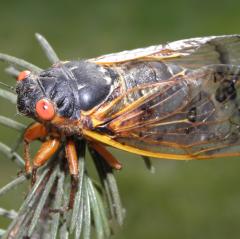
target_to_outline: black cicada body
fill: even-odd
[[[73,154],[71,137],[77,135],[97,147],[110,146],[144,156],[178,160],[205,159],[240,155],[240,112],[239,80],[240,74],[240,35],[231,35],[229,36],[218,36],[189,39],[151,47],[111,54],[83,61],[61,62],[37,75],[27,72],[20,74],[17,86],[18,102],[18,108],[21,113],[38,120],[37,126],[30,126],[25,135],[27,143],[39,137],[50,135],[51,141],[47,144],[48,150],[52,147],[51,153],[39,153],[34,160],[36,168],[44,163],[47,157],[58,148],[62,138],[66,138],[69,146],[66,151],[70,158]],[[72,174],[78,173],[72,169]]]

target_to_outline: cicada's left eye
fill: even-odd
[[[48,121],[53,119],[55,115],[55,109],[53,103],[47,99],[41,99],[36,103],[36,107],[35,109],[37,114],[40,119]]]
[[[20,72],[17,78],[17,81],[21,81],[25,79],[29,76],[31,72],[27,70]]]

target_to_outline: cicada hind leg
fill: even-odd
[[[110,167],[116,169],[116,170],[120,170],[122,168],[122,164],[106,149],[103,145],[96,142],[92,142],[90,143],[90,147],[91,147],[98,152],[107,163]]]

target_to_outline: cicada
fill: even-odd
[[[95,58],[77,61],[61,61],[38,74],[28,71],[21,72],[18,77],[16,91],[18,96],[17,107],[20,113],[37,121],[28,127],[24,135],[24,149],[25,167],[27,172],[35,172],[41,166],[64,144],[67,159],[71,176],[77,178],[78,173],[76,145],[74,140],[75,136],[82,139],[102,155],[113,168],[120,169],[121,165],[105,147],[109,146],[139,155],[163,159],[186,160],[200,160],[240,155],[240,35],[224,35],[189,39],[177,41],[165,44],[105,55]],[[43,143],[33,159],[33,167],[30,162],[29,145],[35,139],[41,139]]]

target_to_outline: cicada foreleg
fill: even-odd
[[[47,131],[45,127],[42,124],[38,123],[34,123],[30,125],[26,130],[23,137],[24,145],[24,151],[25,169],[26,173],[29,174],[32,172],[32,167],[30,161],[30,143],[35,140],[41,138],[45,138],[47,135]]]
[[[37,153],[36,154],[33,160],[33,169],[30,162],[31,161],[30,152],[30,143],[35,140],[40,139],[45,139],[48,135],[49,134],[47,130],[43,124],[38,123],[34,123],[27,128],[24,134],[24,150],[25,170],[27,174],[28,174],[32,173],[32,184],[35,182],[36,178],[36,174],[38,167],[42,166],[52,155],[56,152],[60,145],[60,139],[56,138],[46,140],[41,146]]]
[[[37,169],[45,163],[59,148],[60,146],[60,140],[57,138],[52,138],[54,139],[49,139],[42,143],[41,147],[40,148],[36,154],[33,160],[32,180],[32,184],[34,184],[36,180],[36,175]]]

